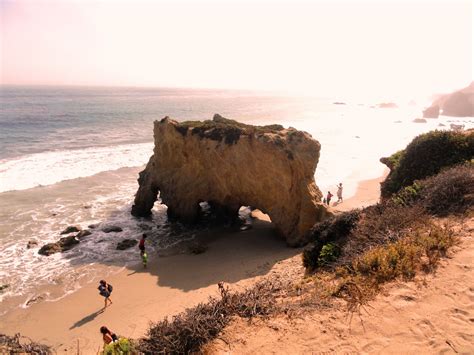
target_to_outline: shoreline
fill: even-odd
[[[82,353],[95,353],[103,346],[98,327],[105,325],[122,336],[137,338],[145,334],[150,322],[155,322],[178,313],[201,302],[206,301],[209,297],[218,295],[217,283],[224,280],[233,290],[249,286],[270,273],[275,273],[283,262],[299,254],[301,249],[287,247],[283,239],[276,236],[273,226],[266,215],[257,212],[251,229],[244,231],[235,231],[228,228],[216,228],[199,235],[198,241],[203,242],[207,250],[201,254],[150,255],[150,260],[147,270],[138,262],[130,267],[119,269],[106,280],[115,287],[111,297],[114,303],[102,313],[103,299],[98,293],[96,283],[101,279],[100,275],[84,285],[78,290],[57,301],[36,303],[26,308],[19,308],[8,311],[2,318],[0,333],[12,335],[18,332],[34,340],[51,346],[59,353],[77,352],[78,346]],[[385,178],[387,172],[379,178],[359,182],[356,194],[337,206],[331,206],[336,211],[342,211],[361,207],[379,200],[379,182]]]

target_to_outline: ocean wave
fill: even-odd
[[[99,147],[74,150],[51,151],[26,155],[17,158],[0,160],[0,192],[23,190],[39,186],[51,185],[61,181],[83,177],[91,176],[104,171],[115,170],[124,167],[132,167],[144,165],[152,153],[154,143],[139,143],[104,147]]]

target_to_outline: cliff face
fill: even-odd
[[[425,111],[431,110],[442,109],[442,114],[446,116],[461,117],[474,117],[474,81],[469,86],[465,88],[450,94],[442,96],[433,102],[432,106]]]
[[[145,216],[149,214],[159,192],[162,202],[168,206],[168,215],[190,223],[200,217],[200,202],[206,201],[218,213],[236,217],[241,206],[251,206],[259,209],[268,214],[278,230],[290,245],[302,244],[305,233],[318,221],[322,220],[327,214],[325,207],[320,203],[322,195],[315,183],[314,174],[319,158],[320,144],[307,133],[275,125],[262,127],[246,125],[215,115],[213,121],[177,123],[167,117],[154,123],[154,137],[155,143],[154,154],[138,178],[139,186],[132,211],[134,216]]]

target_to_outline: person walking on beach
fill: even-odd
[[[326,197],[327,205],[330,206],[330,202],[332,197],[333,197],[333,195],[329,190]]]
[[[142,236],[142,237],[139,242],[138,247],[140,250],[140,255],[141,253],[142,257],[145,252],[145,243],[147,236],[145,233]]]
[[[109,343],[114,342],[118,341],[118,338],[116,334],[112,332],[105,326],[101,326],[100,329],[100,331],[103,337],[104,345],[111,344]]]
[[[105,298],[104,305],[104,309],[107,308],[107,302],[110,302],[110,306],[113,303],[111,299],[110,298],[111,293],[113,289],[112,285],[108,284],[105,280],[100,280],[98,290],[99,290],[99,294]]]
[[[337,186],[338,190],[337,188],[337,193],[338,201],[336,202],[343,202],[342,194],[343,188],[342,183],[341,183]]]

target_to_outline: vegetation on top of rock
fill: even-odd
[[[235,143],[239,140],[241,135],[249,135],[254,134],[258,135],[268,133],[277,133],[285,128],[282,126],[277,124],[262,126],[255,126],[246,124],[220,116],[219,114],[215,114],[212,120],[198,121],[187,121],[179,123],[175,127],[176,130],[183,135],[185,135],[190,131],[192,135],[197,135],[201,138],[207,138],[213,140],[220,141],[224,140],[225,143],[230,145]]]
[[[474,157],[474,131],[469,131],[464,133],[448,131],[433,131],[418,136],[403,150],[396,153],[389,157],[381,159],[381,162],[387,165],[391,170],[385,181],[381,185],[381,191],[382,197],[386,198],[399,191],[404,187],[412,185],[415,180],[423,179],[436,174],[440,172],[443,168],[455,165],[467,161],[471,161]]]

